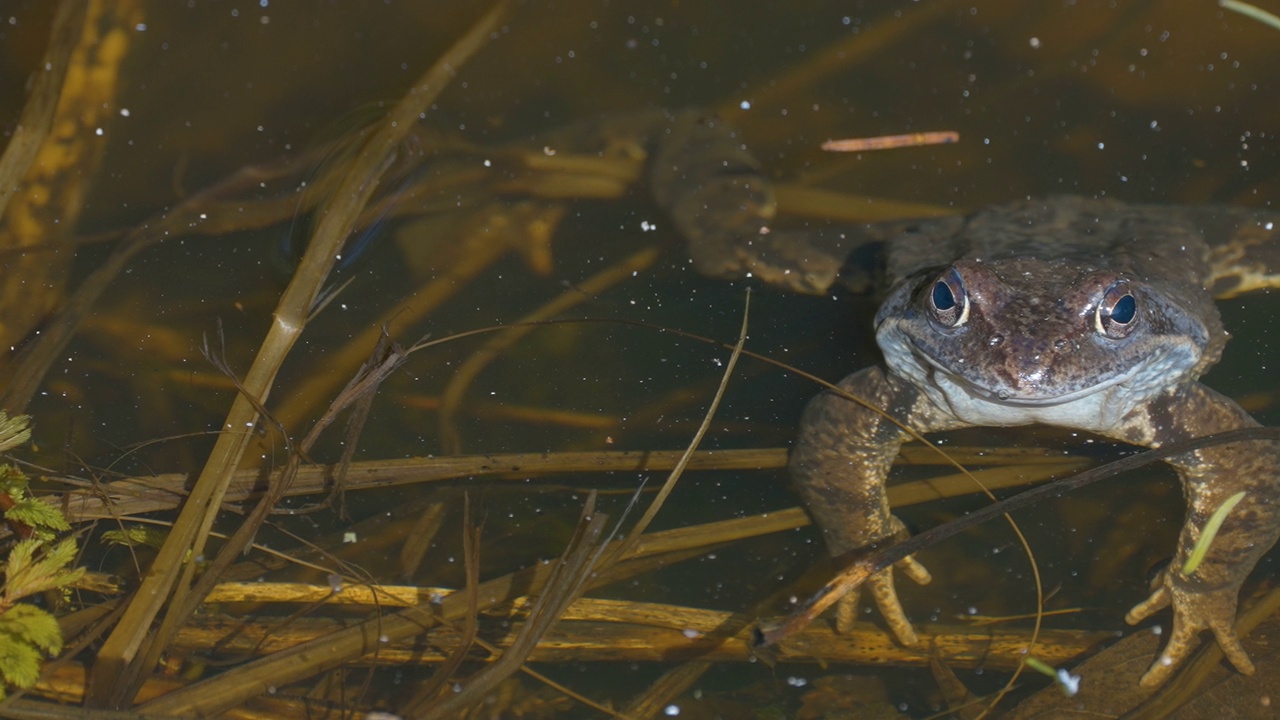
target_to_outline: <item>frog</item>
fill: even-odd
[[[883,363],[856,371],[809,401],[788,460],[791,479],[833,556],[841,557],[903,540],[909,533],[889,507],[884,486],[903,442],[945,430],[1039,424],[1082,431],[1143,448],[1156,448],[1209,434],[1259,425],[1241,406],[1198,381],[1220,359],[1228,337],[1214,300],[1280,284],[1280,214],[1238,207],[1153,205],[1075,196],[1023,199],[981,208],[967,215],[882,222],[835,229],[776,230],[773,186],[734,128],[713,115],[693,111],[668,115],[650,144],[649,178],[654,197],[688,243],[694,267],[708,276],[731,279],[750,278],[791,291],[825,295],[842,286],[862,293],[878,283],[882,299],[873,324]],[[1173,630],[1139,683],[1150,688],[1165,683],[1209,630],[1238,672],[1252,674],[1253,666],[1234,629],[1240,587],[1280,534],[1280,442],[1250,441],[1209,447],[1167,458],[1180,480],[1188,509],[1171,562],[1124,619],[1135,625],[1171,607]],[[904,646],[921,642],[895,590],[895,571],[922,585],[932,577],[913,555],[870,577],[866,587],[891,633]],[[1185,564],[1214,511],[1239,492],[1244,497],[1228,514],[1199,567],[1187,573]],[[856,617],[857,590],[838,602],[836,628],[847,632]],[[878,257],[878,274],[864,270],[867,256]]]

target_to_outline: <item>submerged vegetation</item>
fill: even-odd
[[[29,601],[51,592],[64,595],[84,575],[84,569],[70,567],[77,557],[77,544],[72,538],[58,538],[71,527],[57,509],[31,496],[29,478],[13,464],[0,464],[0,508],[5,522],[17,538],[0,561],[0,660],[0,700],[4,699],[8,689],[30,689],[39,678],[42,659],[57,656],[63,649],[62,632],[54,615]],[[28,416],[11,417],[0,411],[0,452],[6,452],[28,441],[31,435]]]

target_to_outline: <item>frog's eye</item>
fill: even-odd
[[[1124,338],[1135,328],[1138,315],[1137,301],[1126,283],[1120,282],[1107,289],[1097,306],[1095,322],[1097,331],[1109,338],[1116,339]]]
[[[945,327],[959,327],[967,321],[969,310],[969,302],[963,282],[955,268],[949,268],[935,281],[929,296],[930,306],[935,320]]]

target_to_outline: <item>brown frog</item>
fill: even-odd
[[[1176,208],[1069,197],[1022,201],[983,209],[970,216],[875,224],[817,235],[769,231],[773,207],[770,185],[731,130],[709,116],[673,115],[654,152],[650,173],[656,196],[691,243],[694,262],[702,272],[721,277],[755,277],[794,290],[823,294],[838,282],[863,287],[867,279],[845,265],[851,250],[872,247],[882,251],[887,292],[874,324],[885,364],[848,375],[838,386],[886,415],[827,391],[813,399],[804,414],[789,466],[794,481],[835,556],[899,539],[907,532],[889,510],[884,485],[891,464],[909,436],[975,426],[1010,426],[1037,423],[1076,429],[1150,448],[1257,423],[1237,404],[1196,381],[1219,358],[1227,338],[1213,299],[1280,283],[1280,215],[1222,207]],[[1280,534],[1280,453],[1278,443],[1259,441],[1221,445],[1173,457],[1189,508],[1173,562],[1156,583],[1153,593],[1127,614],[1132,624],[1172,605],[1173,629],[1161,655],[1142,678],[1144,686],[1163,683],[1192,650],[1200,630],[1211,629],[1229,660],[1244,674],[1254,669],[1234,632],[1238,591],[1247,575]],[[866,583],[896,639],[910,646],[918,639],[896,595],[892,570],[884,570]],[[1228,516],[1201,566],[1188,576],[1181,569],[1212,512],[1239,490],[1246,495]],[[910,557],[897,567],[918,583],[929,582],[929,573]],[[842,629],[852,624],[856,599],[846,597],[836,618]]]

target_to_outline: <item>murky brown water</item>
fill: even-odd
[[[775,179],[868,197],[962,209],[1023,196],[1075,193],[1147,202],[1271,205],[1280,193],[1278,32],[1204,3],[1154,2],[1011,3],[529,3],[515,9],[496,38],[466,65],[421,124],[471,145],[493,147],[536,136],[604,115],[691,106],[716,107],[734,121]],[[87,236],[137,224],[243,166],[294,156],[377,117],[479,14],[471,3],[285,3],[151,3],[134,37],[104,160],[76,232]],[[227,362],[239,374],[247,369],[290,272],[284,237],[305,235],[308,218],[250,231],[172,239],[142,254],[110,289],[33,404],[42,460],[58,471],[193,472],[202,464],[232,396],[199,349],[221,329]],[[477,453],[681,448],[705,410],[727,353],[702,343],[623,324],[553,326],[530,334],[476,377],[457,420],[464,450]],[[549,245],[504,253],[471,279],[460,280],[435,311],[400,331],[402,342],[514,321],[648,244],[665,248],[656,266],[582,301],[568,316],[638,320],[732,341],[741,320],[743,289],[701,279],[688,268],[666,222],[639,188],[613,201],[571,200]],[[1182,504],[1170,476],[1096,489],[1025,517],[1058,606],[1103,607],[1063,626],[1120,627],[1123,610],[1141,595],[1141,568],[1172,548]],[[343,293],[309,329],[281,374],[274,401],[288,406],[316,375],[332,374],[335,392],[353,369],[334,362],[334,354],[404,298],[413,298],[447,269],[438,258],[456,241],[444,191],[429,199],[436,225],[386,222]],[[796,578],[822,554],[812,530],[743,543],[608,592],[610,596],[745,611]],[[483,480],[464,483],[485,514],[484,575],[499,574],[560,552],[586,488],[633,489],[632,475],[554,477],[540,490]],[[833,380],[876,359],[865,301],[788,297],[766,290],[753,297],[750,347]],[[910,595],[918,617],[1032,611],[1033,592],[1008,529],[992,526],[937,552],[935,584]],[[435,408],[453,373],[479,345],[469,340],[420,353],[388,382],[374,407],[358,458],[401,458],[443,452]],[[745,361],[705,446],[774,447],[785,444],[812,384]],[[1231,300],[1224,309],[1235,340],[1208,382],[1229,395],[1251,395],[1262,420],[1277,420],[1270,370],[1280,359],[1273,337],[1274,297]],[[780,473],[688,475],[657,523],[668,528],[784,508],[796,502]],[[0,119],[10,129],[21,107],[21,85],[42,53],[49,10],[29,1],[0,12]],[[794,714],[799,691],[774,686],[775,678],[820,676],[817,666],[726,665],[707,677],[706,688],[738,692],[725,716],[748,717],[753,703]],[[602,701],[623,704],[666,666],[624,663],[553,666],[555,677]],[[959,131],[959,144],[850,156],[821,153],[823,139],[941,130]],[[415,582],[457,585],[459,518],[453,515]],[[915,716],[932,712],[928,677],[908,672],[890,676],[890,703]],[[1113,567],[1106,519],[1120,508],[1152,543]],[[405,489],[352,496],[353,514],[364,518],[429,492]],[[395,543],[346,555],[393,582]],[[344,525],[327,512],[288,527],[320,539]],[[953,516],[958,507],[925,506],[908,512],[908,520],[926,527]],[[293,194],[296,176],[243,195],[246,202]],[[107,244],[82,249],[75,269],[81,277],[102,261]],[[340,429],[316,449],[316,460],[334,460],[342,451]],[[286,423],[295,433],[319,412],[305,403]],[[1058,434],[1022,435],[1059,448],[1071,442]],[[124,559],[108,554],[103,567],[124,572]],[[265,462],[280,458],[280,445],[265,442]],[[610,511],[622,510],[622,495],[604,500]],[[690,700],[686,716],[711,711]],[[452,503],[458,492],[431,490]]]

